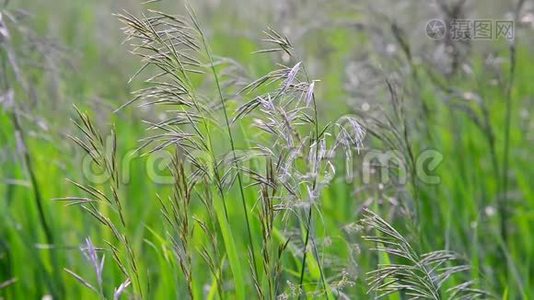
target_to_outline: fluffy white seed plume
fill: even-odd
[[[359,122],[355,117],[351,116],[344,116],[337,121],[336,124],[339,130],[338,135],[336,139],[336,144],[334,148],[337,148],[337,146],[341,145],[345,147],[354,147],[358,153],[363,149],[363,142],[366,135],[366,130]]]

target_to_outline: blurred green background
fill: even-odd
[[[348,230],[359,219],[362,207],[370,207],[408,237],[421,252],[447,248],[461,254],[472,268],[468,276],[500,299],[529,299],[534,297],[534,170],[532,163],[534,144],[532,109],[534,104],[534,3],[526,0],[516,13],[517,1],[468,1],[455,12],[455,1],[350,1],[338,0],[252,1],[208,0],[191,3],[197,12],[214,53],[238,61],[252,79],[271,71],[274,63],[293,65],[282,54],[260,56],[252,53],[262,47],[263,30],[270,27],[290,37],[297,56],[306,64],[312,78],[320,80],[316,91],[321,122],[325,124],[347,114],[357,114],[372,127],[374,119],[385,120],[396,113],[385,80],[394,82],[404,106],[402,120],[395,128],[382,128],[384,137],[397,131],[408,132],[406,139],[395,145],[369,134],[364,146],[369,149],[393,149],[405,154],[433,148],[444,156],[436,171],[440,184],[362,182],[360,157],[354,157],[355,180],[347,184],[342,169],[321,196],[315,234],[324,258],[324,271],[331,287],[339,287],[338,299],[371,298],[364,276],[379,260],[355,232]],[[146,7],[184,15],[184,2],[165,0],[145,5],[133,0],[16,0],[0,9],[11,39],[2,41],[2,100],[0,108],[0,299],[33,299],[53,295],[60,299],[94,298],[94,294],[62,269],[94,276],[78,247],[88,235],[101,247],[107,238],[92,218],[80,210],[51,199],[80,194],[65,178],[84,181],[81,169],[83,154],[66,136],[75,132],[73,103],[89,113],[103,132],[115,124],[118,137],[119,158],[139,145],[137,141],[146,135],[143,119],[158,118],[158,111],[130,107],[113,114],[114,110],[131,98],[131,92],[141,86],[140,82],[127,83],[140,64],[123,43],[122,24],[112,15],[126,10],[137,15]],[[146,180],[145,159],[133,158],[129,182],[124,188],[128,216],[135,216],[135,225],[128,229],[140,251],[150,286],[148,298],[183,298],[186,294],[178,267],[169,263],[163,226],[155,194],[168,195],[169,189]],[[434,41],[424,34],[429,19],[450,17],[491,20],[516,18],[515,61],[511,59],[510,43],[502,38],[485,41]],[[195,263],[199,280],[195,289],[200,298],[208,298],[211,279],[198,258]],[[296,253],[283,274],[288,283],[283,292],[290,295],[291,283],[297,282],[301,254]],[[106,269],[106,289],[111,291],[122,282],[119,270]],[[234,224],[240,250],[245,253],[243,224]],[[11,53],[16,56],[19,70],[13,70]],[[51,230],[48,234],[43,230],[42,215]],[[20,125],[13,122],[12,111],[16,111]],[[6,100],[11,89],[15,105]],[[418,210],[417,219],[405,209]],[[245,127],[243,137],[254,133]],[[111,264],[112,256],[107,254],[106,262]],[[232,299],[230,282],[228,297]]]

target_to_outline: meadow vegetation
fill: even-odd
[[[534,196],[532,158],[534,144],[532,113],[534,102],[534,1],[491,1],[492,9],[473,1],[323,1],[215,1],[111,1],[23,0],[1,2],[0,18],[0,299],[394,299],[529,299],[534,297]],[[515,21],[514,39],[458,40],[449,34],[434,40],[424,33],[427,22],[435,18],[447,21],[462,19],[505,19]]]

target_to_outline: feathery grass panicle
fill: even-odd
[[[66,197],[55,200],[67,202],[67,205],[76,205],[89,214],[102,226],[110,231],[120,247],[113,246],[110,242],[106,241],[111,251],[115,262],[121,271],[134,282],[134,288],[137,295],[142,296],[144,288],[141,282],[141,274],[139,269],[136,255],[127,233],[128,227],[123,201],[120,196],[120,183],[117,157],[116,135],[112,128],[110,138],[106,142],[87,114],[75,107],[79,121],[73,121],[81,133],[82,137],[71,136],[72,140],[81,147],[92,160],[92,162],[110,177],[109,183],[103,187],[80,183],[69,180],[76,187],[89,196],[87,197]],[[90,247],[92,243],[85,248],[83,253],[88,253],[91,261],[95,258],[94,247]],[[75,276],[78,280],[82,277]],[[70,272],[74,276],[74,272]]]
[[[86,259],[91,265],[95,274],[96,280],[96,286],[87,279],[66,268],[64,270],[70,275],[87,288],[96,293],[100,299],[105,299],[104,293],[103,282],[103,272],[104,268],[105,256],[99,257],[97,250],[93,244],[90,238],[86,238],[80,249]]]
[[[176,115],[158,123],[151,123],[152,129],[162,132],[144,139],[141,148],[151,147],[148,153],[175,146],[196,169],[193,173],[200,180],[201,176],[209,176],[209,182],[215,182],[224,207],[224,215],[228,222],[228,215],[225,192],[233,185],[233,173],[237,179],[248,236],[248,244],[255,275],[258,272],[248,210],[240,172],[220,174],[218,170],[222,167],[212,141],[213,124],[217,125],[216,119],[209,117],[221,111],[230,143],[232,159],[232,168],[239,169],[239,161],[236,155],[236,150],[220,79],[215,67],[216,61],[209,48],[206,37],[191,7],[187,7],[189,15],[189,21],[157,11],[148,11],[151,14],[140,19],[130,14],[118,14],[119,19],[126,24],[124,31],[128,40],[133,41],[133,53],[141,57],[144,64],[134,77],[151,67],[160,70],[145,81],[150,87],[140,90],[125,106],[142,99],[145,105],[172,107],[171,115]],[[211,73],[219,101],[218,105],[205,102],[205,98],[193,84],[190,77],[198,75],[205,77]],[[187,266],[189,258],[178,257],[182,268],[191,282]],[[211,159],[207,164],[194,155],[200,153],[207,153]],[[182,217],[179,228],[185,237],[184,228],[186,217]],[[214,263],[204,250],[206,260],[210,265],[213,273]],[[230,237],[226,235],[226,246],[232,248]],[[234,261],[232,266],[238,274],[238,262]],[[207,63],[200,63],[201,56],[206,59]],[[232,253],[232,259],[237,257]],[[180,190],[184,187],[176,187]]]
[[[222,110],[228,139],[230,144],[230,152],[234,160],[233,166],[238,170],[239,168],[239,164],[236,155],[236,146],[231,126],[228,112],[219,77],[214,64],[214,59],[206,37],[199,23],[195,13],[192,7],[186,6],[190,17],[199,35],[206,55],[208,59],[215,86],[220,102],[220,106]],[[237,172],[237,180],[243,211],[248,237],[248,248],[253,272],[254,276],[258,276],[258,269],[255,254],[254,240],[252,235],[251,222],[249,216],[249,211],[245,194],[242,177],[240,172]]]
[[[532,75],[530,44],[509,40],[507,44],[495,36],[514,33],[516,40],[529,32],[533,20],[529,1],[519,0],[506,4],[482,10],[515,19],[508,29],[497,19],[479,20],[479,5],[465,0],[438,0],[424,7],[410,0],[382,6],[385,1],[334,0],[325,11],[316,1],[226,2],[193,3],[204,8],[198,18],[191,5],[186,4],[184,17],[145,8],[134,14],[124,11],[116,15],[137,68],[130,74],[131,58],[123,57],[115,45],[118,40],[99,4],[76,5],[67,0],[54,0],[66,9],[43,5],[36,22],[38,33],[25,24],[32,19],[31,13],[21,9],[28,1],[0,1],[0,164],[0,193],[5,197],[0,203],[0,297],[132,299],[160,298],[221,299],[302,299],[306,298],[471,299],[493,298],[487,290],[500,293],[499,298],[529,298],[534,292],[529,263],[516,265],[532,255],[530,213],[533,191],[528,179],[534,174],[528,164],[532,138],[528,76]],[[69,137],[81,150],[83,170],[77,169],[79,161],[65,162],[64,118],[52,118],[70,109],[61,99],[74,99],[97,107],[98,120],[105,120],[108,107],[116,106],[117,129],[106,132],[88,114],[76,109],[74,132]],[[248,37],[262,18],[272,19],[283,31],[267,28],[262,45],[245,68],[236,58],[251,52]],[[474,33],[488,30],[486,21],[490,21],[492,37],[477,48],[472,35],[457,38],[454,26],[475,25]],[[360,251],[360,224],[369,229],[364,237],[372,251]],[[220,27],[231,10],[233,25],[245,25],[246,30]],[[74,48],[69,52],[42,35],[54,35]],[[58,191],[73,196],[56,199],[61,205],[44,201]],[[429,36],[434,23],[445,26],[441,37]],[[79,177],[65,187],[57,176]],[[163,8],[166,4],[143,0],[142,6]],[[125,157],[122,147],[137,142],[137,147]],[[395,227],[378,215],[390,215],[400,225]],[[200,20],[207,15],[213,28],[207,31]],[[364,209],[361,223],[355,222],[364,207],[374,207],[376,214]],[[236,59],[218,56],[212,49],[235,55]],[[260,12],[243,21],[242,12]],[[123,99],[127,92],[130,98],[115,106],[113,99]],[[82,219],[70,215],[74,209],[82,211]],[[346,180],[337,177],[345,164]],[[110,80],[98,80],[101,74],[111,74]],[[100,177],[87,176],[88,167]],[[121,81],[136,88],[132,93]],[[137,106],[134,115],[124,111]],[[62,63],[73,61],[75,69]],[[430,38],[420,38],[425,29]],[[81,242],[72,240],[81,232]]]
[[[97,250],[93,244],[90,238],[86,238],[85,243],[81,248],[82,252],[86,258],[91,264],[95,272],[96,277],[98,285],[100,291],[102,291],[103,277],[103,273],[105,258],[104,254],[100,259],[98,256]]]
[[[193,230],[190,214],[190,206],[192,198],[192,194],[195,183],[189,181],[185,172],[183,164],[176,152],[170,166],[171,172],[174,179],[173,190],[172,196],[164,202],[160,197],[161,211],[162,215],[168,224],[170,228],[168,235],[173,244],[174,252],[177,258],[180,267],[184,275],[187,285],[187,289],[190,297],[194,300],[192,265],[192,255],[191,242]]]
[[[259,149],[273,157],[272,160],[280,162],[276,170],[278,180],[272,184],[280,187],[276,190],[279,207],[286,207],[288,212],[296,213],[304,229],[304,247],[300,275],[300,285],[302,287],[307,260],[308,244],[311,240],[313,254],[317,262],[320,258],[312,234],[312,211],[317,208],[318,202],[322,189],[327,186],[335,173],[334,165],[328,160],[341,142],[348,147],[356,146],[361,147],[365,131],[354,118],[346,118],[352,129],[350,135],[346,129],[336,136],[336,144],[328,146],[325,138],[330,135],[327,126],[320,131],[316,102],[314,94],[316,81],[310,80],[303,63],[299,62],[291,67],[281,66],[247,85],[240,91],[241,95],[252,98],[238,109],[233,118],[234,122],[251,115],[255,126],[265,133],[267,140],[266,144],[260,143]],[[268,34],[267,42],[271,43],[290,54],[288,41],[271,29]],[[321,269],[321,280],[324,292],[328,298],[329,290]],[[322,269],[320,261],[318,268]]]
[[[263,33],[267,36],[263,40],[264,42],[275,45],[273,47],[256,51],[253,53],[264,53],[277,52],[284,51],[288,56],[292,56],[293,47],[290,41],[287,36],[281,34],[271,28],[267,28]]]
[[[388,223],[370,210],[365,209],[360,224],[373,233],[362,237],[376,246],[372,250],[388,255],[393,262],[379,265],[377,269],[368,273],[369,293],[377,293],[377,298],[382,298],[394,293],[399,292],[404,294],[411,299],[442,299],[446,294],[448,299],[467,299],[488,298],[492,297],[488,292],[474,287],[472,282],[465,282],[448,289],[444,290],[445,283],[452,277],[471,270],[468,265],[457,264],[461,259],[459,255],[451,251],[443,250],[421,254],[413,248],[409,241]]]

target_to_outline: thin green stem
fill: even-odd
[[[16,102],[14,100],[12,110],[10,114],[10,118],[15,130],[16,137],[22,145],[22,153],[24,164],[27,170],[31,182],[34,199],[37,209],[40,223],[44,233],[47,244],[51,247],[51,253],[50,257],[54,270],[54,274],[59,274],[58,270],[60,270],[58,259],[54,247],[57,247],[52,230],[47,220],[43,204],[43,200],[36,175],[35,174],[32,162],[25,138],[25,134],[19,120]],[[53,283],[51,286],[52,293],[59,297],[63,294],[64,288],[61,280],[55,275],[57,287]],[[16,69],[18,68],[12,49],[4,47],[5,53],[9,58],[9,63],[13,64],[11,67]],[[2,70],[3,74],[7,74],[7,69],[6,60],[2,58]],[[3,79],[4,88],[7,92],[10,87],[7,76]],[[24,79],[17,76],[17,79],[25,91],[27,90]]]
[[[510,47],[510,60],[509,81],[506,93],[505,123],[504,140],[503,171],[502,169],[502,192],[501,199],[498,203],[501,214],[501,234],[506,245],[508,235],[507,228],[508,211],[507,213],[508,184],[509,158],[510,139],[511,121],[512,99],[512,90],[514,82],[516,62],[516,49],[514,43]]]
[[[313,215],[313,204],[311,204],[307,216],[305,229],[306,231],[305,235],[304,250],[301,266],[300,276],[299,283],[300,288],[302,289],[302,284],[303,284],[305,268],[307,257],[307,248],[309,243],[310,235],[310,231],[311,223]],[[314,117],[315,129],[315,141],[316,145],[315,150],[315,159],[318,160],[318,136],[319,132],[318,123],[318,115],[315,98],[313,96]],[[312,190],[314,191],[316,187],[316,178],[315,176],[312,185]]]
[[[307,249],[309,242],[310,238],[311,224],[313,216],[313,202],[309,209],[306,222],[306,228],[303,257],[301,264],[301,268],[299,282],[299,286],[302,290],[302,287],[307,257]],[[315,146],[315,161],[317,161],[319,154],[319,124],[318,111],[315,97],[312,93],[312,99],[314,114]],[[319,267],[320,275],[325,291],[327,298],[329,297],[323,271],[319,263]],[[314,177],[312,185],[312,190],[315,191],[317,183],[317,176]],[[315,243],[312,241],[313,246],[314,244],[314,253],[319,261],[319,257],[315,247]],[[303,69],[307,80],[309,83],[309,76],[304,66]]]
[[[237,178],[240,194],[247,230],[254,272],[257,279],[258,273],[251,227],[248,213],[248,209],[241,175],[237,158],[235,151],[235,144],[231,128],[226,105],[214,63],[213,57],[205,36],[199,25],[197,29],[200,33],[204,49],[209,60],[210,68],[214,77],[224,116],[227,133],[229,139],[235,168],[236,168]],[[194,14],[191,9],[192,17],[195,18]],[[197,25],[196,21],[194,25]]]

